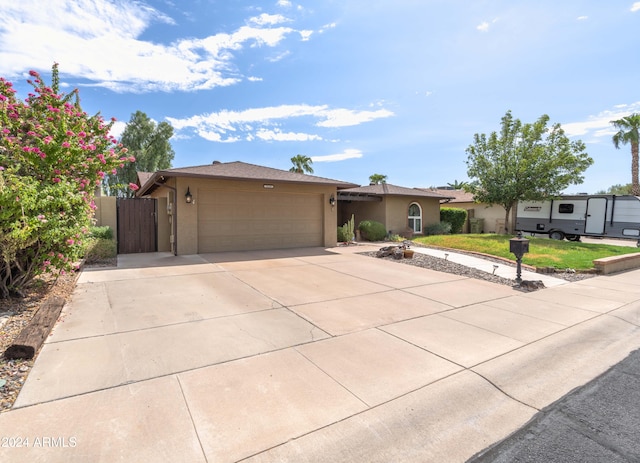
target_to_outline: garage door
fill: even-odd
[[[272,191],[256,192],[209,190],[201,190],[198,195],[198,253],[238,250],[252,250],[320,246],[324,245],[323,232],[323,220],[322,197],[317,194],[291,194]]]

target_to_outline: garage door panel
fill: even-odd
[[[290,194],[271,192],[267,193],[247,192],[233,192],[213,190],[199,191],[198,214],[198,252],[214,252],[228,250],[249,250],[315,246],[321,246],[323,242],[323,217],[322,196],[317,194]]]

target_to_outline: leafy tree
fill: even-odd
[[[301,174],[308,173],[313,175],[314,171],[311,165],[313,162],[311,158],[304,155],[299,154],[291,158],[291,163],[292,161],[293,166],[290,170],[290,172],[301,173]]]
[[[369,178],[370,184],[385,184],[387,180],[387,175],[377,174],[372,174]]]
[[[106,172],[112,172],[136,159],[125,157],[126,149],[108,134],[112,123],[105,123],[100,115],[88,116],[80,107],[77,89],[68,94],[59,93],[58,65],[53,65],[52,86],[46,86],[36,71],[29,71],[33,80],[27,80],[35,89],[24,102],[17,99],[11,82],[0,77],[0,299],[22,293],[35,277],[46,272],[60,272],[72,269],[82,251],[81,242],[91,223],[95,206],[93,199],[95,187],[100,184]]]
[[[632,184],[621,185],[623,184],[617,184],[613,185],[606,190],[601,190],[596,192],[596,194],[602,194],[623,195],[628,195],[632,194]]]
[[[490,204],[498,204],[505,208],[505,233],[509,230],[509,213],[518,200],[543,200],[560,194],[568,185],[582,183],[583,179],[582,173],[594,162],[585,151],[585,144],[581,141],[570,141],[559,124],[555,124],[548,128],[549,116],[543,115],[533,124],[520,122],[508,111],[502,119],[500,133],[493,132],[488,136],[484,134],[474,134],[474,143],[467,148],[468,177],[472,180],[464,189],[474,194],[476,202]]]
[[[635,113],[626,117],[611,122],[618,131],[613,137],[613,142],[616,149],[620,149],[620,145],[626,145],[628,142],[631,146],[632,163],[631,167],[632,179],[632,195],[640,195],[639,168],[639,155],[640,133],[640,114]]]
[[[131,197],[135,194],[127,185],[137,182],[137,172],[152,172],[170,168],[175,153],[169,140],[173,135],[173,127],[167,122],[161,122],[157,124],[143,112],[137,110],[131,117],[120,139],[121,144],[128,149],[129,153],[135,157],[136,161],[127,165],[115,174],[111,174],[105,178],[104,186],[109,195],[123,197]]]

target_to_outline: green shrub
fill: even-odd
[[[366,220],[359,223],[358,228],[361,232],[363,239],[370,241],[380,241],[384,240],[387,234],[386,228],[382,223],[370,220]]]
[[[405,238],[397,234],[392,234],[387,237],[388,242],[389,241],[394,242],[401,242],[405,240]]]
[[[115,240],[103,238],[90,238],[85,241],[85,262],[88,264],[92,264],[109,260],[117,256],[117,244]]]
[[[423,231],[425,236],[438,235],[446,235],[451,233],[452,225],[448,222],[439,222],[441,223],[432,224],[425,227]]]
[[[0,76],[0,185],[0,299],[25,294],[25,290],[40,274],[58,274],[74,269],[84,250],[83,246],[95,208],[94,189],[108,173],[136,160],[133,156],[126,156],[126,149],[109,133],[113,122],[105,122],[101,115],[90,116],[81,109],[78,91],[65,94],[59,92],[59,78],[57,63],[53,66],[50,87],[35,70],[28,73],[33,78],[27,81],[34,89],[24,101],[18,99],[12,83]]]
[[[98,227],[91,227],[89,233],[90,236],[94,238],[98,238],[102,239],[113,240],[113,230],[108,226],[102,226]]]
[[[457,208],[440,208],[440,222],[447,222],[451,224],[451,233],[454,234],[461,233],[468,214],[465,209]]]

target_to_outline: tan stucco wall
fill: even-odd
[[[408,227],[408,210],[410,205],[415,202],[419,204],[422,210],[422,215],[423,227],[435,223],[439,223],[440,219],[439,209],[440,207],[439,200],[435,199],[420,197],[398,196],[385,196],[381,202],[361,201],[342,201],[340,204],[340,226],[344,223],[354,214],[356,228],[362,220],[373,220],[384,224],[387,231],[399,234],[403,233]]]
[[[109,226],[113,231],[115,238],[117,233],[117,214],[116,197],[104,196],[95,197],[95,203],[97,207],[94,212],[95,226]]]
[[[339,202],[340,218],[338,225],[342,226],[345,223],[354,215],[354,222],[356,229],[359,223],[365,220],[373,220],[384,224],[386,221],[386,212],[380,201],[354,201],[350,202],[344,201]]]
[[[382,203],[385,205],[387,221],[386,224],[387,230],[397,234],[400,234],[408,228],[408,214],[409,206],[414,203],[419,204],[422,210],[422,228],[428,225],[440,222],[440,214],[439,212],[440,204],[438,199],[434,199],[421,197],[387,196]]]
[[[335,187],[323,185],[312,185],[280,183],[276,182],[220,180],[181,177],[170,179],[166,184],[176,188],[177,202],[172,207],[172,215],[168,215],[165,219],[176,218],[177,224],[177,254],[181,255],[196,254],[198,250],[198,212],[197,203],[200,189],[223,189],[227,191],[244,191],[268,194],[272,191],[283,193],[295,193],[318,194],[323,195],[324,215],[323,219],[324,237],[324,247],[331,247],[336,246],[337,242],[336,230],[337,226],[337,206],[331,207],[329,203],[330,195],[337,196]],[[158,198],[170,198],[172,193],[169,188],[160,187],[151,196]],[[188,205],[185,201],[185,194],[188,187],[193,197],[193,203]],[[163,221],[159,216],[158,229],[158,247],[161,248],[160,230]],[[265,182],[274,185],[273,189],[264,189]],[[171,227],[167,225],[167,230],[171,231]]]
[[[171,229],[168,211],[168,196],[166,196],[157,198],[157,246],[158,252],[171,252],[171,247],[170,241]]]

